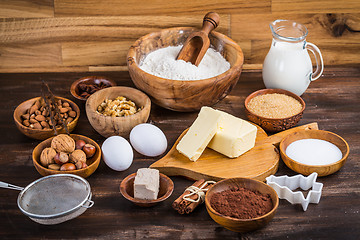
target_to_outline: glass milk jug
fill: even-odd
[[[305,26],[302,25],[293,21],[283,20],[276,20],[270,24],[273,37],[271,47],[264,61],[262,74],[264,83],[267,88],[278,88],[290,91],[300,96],[305,92],[311,81],[318,79],[321,75],[323,71],[323,61],[321,53],[317,46],[311,43],[306,42],[305,38],[306,38],[308,32]],[[314,54],[316,62],[316,69],[314,73],[313,70],[312,63],[308,51],[312,52]]]

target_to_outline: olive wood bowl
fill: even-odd
[[[148,96],[142,92],[133,88],[116,86],[112,87],[106,88],[96,92],[89,97],[86,103],[86,113],[89,121],[93,128],[100,134],[105,137],[111,137],[109,136],[119,135],[124,137],[128,137],[132,128],[141,123],[145,123],[148,119],[150,112],[151,106],[151,102]],[[125,97],[135,103],[137,107],[143,107],[140,111],[132,115],[120,117],[105,116],[97,112],[97,107],[106,99],[110,99],[112,100],[120,96]]]
[[[124,179],[123,180],[120,185],[120,191],[123,196],[123,197],[137,205],[143,207],[150,207],[155,205],[167,199],[172,193],[174,189],[174,184],[172,180],[167,176],[161,173],[159,173],[159,177],[160,177],[158,198],[154,200],[150,200],[138,199],[134,198],[134,181],[137,173],[133,173],[128,176]]]
[[[70,174],[74,174],[85,178],[91,175],[98,167],[100,162],[101,156],[101,150],[98,144],[93,140],[85,136],[81,135],[73,134],[69,134],[75,141],[79,140],[83,140],[87,143],[91,144],[96,147],[96,152],[94,156],[86,160],[87,167],[82,169],[67,171],[61,171],[49,169],[41,165],[40,161],[40,157],[42,150],[46,148],[51,146],[51,142],[54,137],[49,138],[43,141],[36,146],[33,151],[32,155],[33,163],[37,171],[43,176],[51,175],[56,174],[61,174],[65,173]]]
[[[288,167],[294,171],[304,175],[309,175],[314,172],[318,172],[318,176],[326,176],[336,172],[344,165],[349,154],[349,146],[347,142],[343,138],[336,134],[328,131],[320,130],[301,130],[288,135],[281,141],[279,146],[280,150],[281,157],[284,162]],[[334,163],[325,165],[308,165],[300,163],[292,159],[286,155],[286,150],[289,145],[293,142],[302,139],[318,139],[327,141],[335,145],[339,148],[342,153],[343,157],[338,161]]]
[[[254,92],[248,96],[245,100],[245,112],[248,119],[253,122],[262,127],[265,131],[270,132],[277,132],[285,130],[294,127],[301,119],[306,106],[304,101],[302,98],[295,94],[286,90],[280,89],[263,89]],[[252,98],[261,95],[270,94],[274,94],[272,93],[284,94],[294,98],[301,103],[302,107],[301,111],[299,113],[289,117],[283,118],[268,118],[260,116],[252,112],[248,108],[248,104]]]
[[[42,98],[40,97],[36,97],[23,102],[16,108],[13,114],[13,117],[16,125],[20,132],[21,132],[25,135],[31,138],[39,140],[43,140],[53,136],[55,135],[53,128],[47,129],[34,129],[26,126],[22,124],[21,115],[25,114],[26,110],[30,108],[34,103],[36,101]],[[72,108],[77,114],[77,115],[74,120],[67,125],[67,127],[69,131],[69,133],[73,131],[77,124],[80,114],[80,110],[78,106],[72,101],[68,99],[56,96],[55,95],[55,100],[60,100],[68,102]],[[60,126],[56,128],[58,134],[65,133],[66,133],[66,130],[61,126]]]
[[[75,98],[85,102],[87,99],[91,94],[87,97],[84,97],[80,96],[81,91],[79,88],[79,84],[83,83],[87,85],[95,84],[99,85],[98,84],[102,83],[107,87],[109,87],[116,86],[116,82],[106,77],[100,76],[88,76],[79,79],[73,82],[70,88],[70,92],[72,95]]]
[[[127,62],[131,78],[135,85],[150,96],[153,102],[165,108],[172,110],[185,112],[198,110],[203,106],[209,106],[213,105],[225,97],[232,89],[236,84],[240,76],[244,59],[243,52],[236,42],[224,35],[220,33],[213,31],[209,34],[210,46],[222,54],[223,57],[229,62],[231,66],[229,70],[217,76],[208,79],[184,81],[180,80],[171,80],[155,76],[144,71],[139,66],[142,60],[152,51],[170,46],[182,45],[190,34],[199,29],[188,27],[179,27],[166,29],[146,35],[137,40],[129,49],[127,57]]]
[[[239,232],[249,232],[263,227],[270,222],[273,218],[277,210],[279,203],[279,199],[277,194],[275,190],[268,185],[260,181],[252,179],[244,178],[228,178],[230,179],[225,179],[214,184],[213,187],[208,190],[205,197],[205,203],[207,211],[212,219],[219,224],[225,228],[232,231]],[[262,216],[256,218],[250,219],[240,219],[227,216],[221,214],[215,211],[211,205],[211,199],[214,194],[220,192],[233,188],[244,188],[255,191],[258,191],[263,194],[269,194],[272,200],[273,205],[273,209],[269,212]]]

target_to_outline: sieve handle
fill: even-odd
[[[16,190],[22,191],[24,188],[14,185],[10,184],[0,181],[0,187],[3,188],[11,189]]]
[[[86,203],[81,206],[82,207],[86,208],[90,208],[94,205],[94,201],[88,199]],[[87,202],[89,202],[89,205],[86,205]]]

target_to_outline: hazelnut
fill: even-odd
[[[90,144],[86,144],[82,147],[84,148],[82,149],[85,153],[86,154],[86,158],[90,158],[95,155],[96,150],[95,146],[94,146]]]
[[[68,162],[69,161],[69,157],[67,153],[61,152],[59,153],[57,153],[54,158],[54,161],[59,165],[61,165]]]
[[[51,147],[55,149],[58,152],[72,153],[75,149],[75,141],[69,136],[65,134],[59,134],[59,135],[53,138],[51,142]]]
[[[78,149],[76,150],[70,154],[70,160],[75,163],[79,162],[77,161],[86,162],[86,155],[82,150]]]
[[[75,149],[82,149],[85,144],[86,144],[84,140],[79,139],[79,141],[78,139],[75,143]]]
[[[78,168],[76,169],[82,169],[87,167],[88,165],[84,162],[79,161],[74,165]]]
[[[56,171],[60,170],[60,168],[61,166],[57,164],[51,164],[47,167],[52,170],[58,170]]]
[[[52,148],[46,148],[42,150],[40,157],[40,163],[45,167],[49,167],[47,166],[54,163],[54,158],[56,154],[56,151]]]
[[[72,163],[67,163],[63,164],[60,168],[60,171],[67,171],[76,170],[76,166]]]

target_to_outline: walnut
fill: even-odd
[[[76,150],[70,154],[70,160],[74,163],[76,163],[80,161],[82,162],[86,162],[86,156],[85,152],[79,149]]]
[[[52,148],[45,148],[41,153],[40,157],[40,161],[41,163],[44,167],[48,167],[48,165],[55,163],[54,158],[56,154],[56,151]]]
[[[69,136],[65,134],[59,134],[58,136],[54,137],[52,141],[51,142],[51,147],[55,149],[58,152],[72,153],[75,149],[75,141]]]

